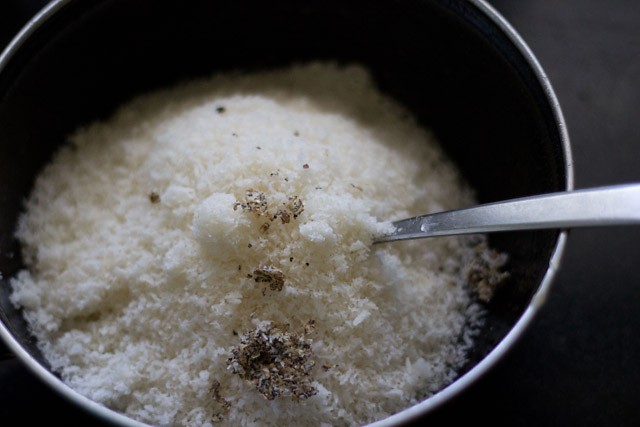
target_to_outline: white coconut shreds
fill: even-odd
[[[88,397],[140,421],[156,425],[336,425],[355,425],[385,418],[438,391],[455,378],[478,323],[479,313],[464,279],[464,264],[473,256],[476,239],[443,238],[372,246],[372,236],[393,230],[389,220],[469,205],[473,197],[430,133],[419,127],[403,108],[377,91],[366,71],[359,67],[312,64],[257,74],[219,76],[135,99],[109,120],[78,131],[39,176],[17,230],[28,268],[12,280],[14,304],[24,307],[24,314],[47,360],[67,384]],[[300,334],[298,343],[311,342],[310,396],[298,399],[285,389],[269,401],[231,355],[240,354],[247,337],[261,334],[270,323]],[[312,320],[314,329],[301,332]]]

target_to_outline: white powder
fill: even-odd
[[[471,204],[472,196],[429,132],[419,127],[403,108],[377,92],[362,68],[315,64],[259,74],[222,76],[135,99],[107,122],[94,124],[76,133],[39,176],[17,230],[29,268],[12,280],[14,303],[20,306],[49,363],[65,382],[86,396],[138,420],[158,425],[209,425],[221,406],[212,396],[212,385],[219,381],[219,395],[231,405],[222,422],[231,425],[354,425],[384,418],[439,390],[455,378],[455,369],[464,362],[463,340],[468,342],[478,315],[464,282],[463,265],[472,252],[470,239],[445,238],[371,246],[373,235],[390,230],[389,220]],[[312,347],[316,364],[312,372],[317,395],[296,402],[287,397],[266,400],[255,387],[227,369],[227,360],[242,335],[263,321],[287,323],[297,331],[310,320],[316,321]],[[286,278],[281,292],[254,280],[253,272],[262,266],[278,269]],[[242,206],[248,191],[265,197],[269,211],[265,216]],[[305,210],[288,222],[273,213],[290,205],[297,195]]]

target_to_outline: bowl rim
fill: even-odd
[[[369,424],[370,427],[389,427],[409,423],[441,406],[459,395],[500,361],[522,335],[546,300],[553,281],[559,268],[566,244],[568,234],[567,230],[561,230],[549,261],[549,265],[537,290],[520,318],[498,344],[475,366],[441,391],[418,403],[384,419]],[[564,157],[565,183],[565,191],[574,190],[574,171],[569,136],[562,111],[549,79],[532,51],[517,32],[505,18],[484,0],[468,0],[469,4],[475,7],[495,24],[520,52],[541,86],[552,111],[555,124],[559,131],[562,153]],[[106,407],[82,395],[63,382],[51,372],[45,368],[22,347],[4,324],[0,321],[0,337],[8,347],[26,367],[42,381],[65,398],[98,417],[113,424],[130,427],[148,427],[148,425],[132,419]],[[52,0],[28,21],[0,54],[0,74],[18,50],[41,26],[73,0]]]

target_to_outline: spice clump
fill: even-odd
[[[267,212],[268,206],[266,197],[264,193],[255,191],[252,189],[247,189],[245,193],[245,197],[242,201],[238,201],[234,203],[233,208],[235,212],[239,206],[243,212],[252,212],[259,216],[265,215]]]
[[[254,280],[259,283],[267,283],[270,289],[274,291],[282,291],[284,284],[284,276],[283,272],[279,269],[272,265],[262,266],[255,270],[254,269],[253,276]]]
[[[245,191],[245,196],[242,200],[238,200],[232,205],[235,212],[239,207],[244,212],[254,213],[258,216],[268,216],[271,222],[279,218],[284,225],[290,223],[292,218],[296,219],[301,215],[304,210],[304,205],[301,199],[296,195],[288,197],[288,202],[282,204],[283,208],[273,209],[269,210],[269,204],[266,196],[264,192],[260,192],[250,188]],[[264,233],[269,229],[270,223],[263,223],[259,230]],[[270,176],[277,176],[279,172],[272,172]]]
[[[493,297],[497,289],[503,285],[510,276],[509,272],[503,271],[508,259],[508,255],[489,248],[485,242],[479,244],[474,248],[475,256],[471,262],[466,268],[466,276],[468,281],[473,287],[477,293],[479,299],[484,302],[489,302]]]
[[[289,197],[289,204],[288,206],[294,218],[297,218],[304,210],[304,206],[302,200],[297,196],[293,196]]]
[[[229,370],[255,386],[258,391],[268,400],[272,400],[279,396],[290,397],[294,401],[305,399],[317,394],[318,390],[314,387],[311,372],[315,364],[311,347],[312,341],[308,336],[314,331],[315,323],[312,319],[305,326],[300,333],[290,332],[288,324],[281,324],[268,321],[262,322],[254,329],[244,334],[241,338],[240,346],[232,348],[232,356],[227,359],[227,365]]]

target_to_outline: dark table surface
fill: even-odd
[[[576,230],[571,233],[561,269],[547,303],[513,350],[485,376],[460,396],[418,423],[440,426],[483,421],[501,425],[550,426],[638,426],[640,422],[640,226],[594,230]],[[636,0],[492,0],[493,4],[520,33],[536,55],[550,78],[564,111],[572,142],[577,188],[640,181],[640,3]],[[29,372],[0,344],[0,425],[40,425],[54,421],[67,425],[102,425],[97,421],[56,395]],[[0,0],[0,47],[5,45],[26,21],[46,2],[42,0]]]

